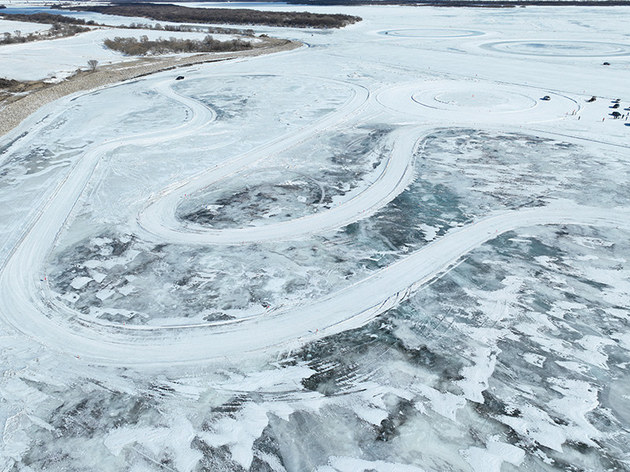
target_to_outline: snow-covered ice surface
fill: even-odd
[[[115,63],[137,59],[107,48],[103,44],[104,39],[112,39],[116,37],[131,38],[139,38],[146,35],[151,41],[160,38],[168,39],[172,37],[197,40],[203,39],[207,33],[191,32],[176,32],[153,30],[110,28],[97,28],[92,30],[69,37],[52,40],[3,45],[0,45],[0,62],[3,66],[0,70],[0,77],[17,80],[39,80],[54,76],[66,76],[80,68],[86,69],[88,60],[96,60],[101,64]],[[20,29],[18,22],[0,20],[0,35],[4,28],[13,34],[12,24],[16,25],[14,29]],[[219,34],[212,34],[213,38],[222,41],[234,39],[233,35]],[[27,25],[38,26],[41,31],[41,24],[23,23]]]
[[[47,25],[38,23],[34,23],[19,21],[12,21],[8,20],[0,19],[0,34],[10,33],[12,36],[17,31],[24,35],[40,31],[44,31],[49,29],[51,25]]]
[[[630,470],[630,268],[630,126],[609,116],[618,97],[623,115],[629,106],[630,41],[622,8],[447,9],[399,7],[312,7],[317,11],[341,11],[362,16],[365,21],[339,31],[257,29],[306,42],[308,47],[285,53],[171,71],[49,103],[0,142],[0,346],[3,362],[0,383],[1,470],[224,471],[479,471]]]

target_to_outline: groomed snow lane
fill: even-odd
[[[303,234],[302,221],[288,222],[277,226],[255,229],[230,230],[226,232],[190,225],[182,228],[182,222],[176,218],[176,208],[186,195],[190,195],[226,178],[241,172],[259,162],[307,141],[319,133],[333,128],[341,123],[349,121],[367,105],[371,95],[367,88],[347,82],[340,82],[351,90],[352,94],[345,104],[311,125],[262,145],[224,162],[183,181],[176,182],[149,198],[148,202],[137,218],[139,232],[142,237],[165,243],[216,244],[262,241],[277,238],[292,238]],[[313,215],[325,229],[339,227],[342,222],[330,220],[330,211],[321,216]],[[406,172],[406,168],[401,171],[397,166],[393,173],[390,166],[384,174],[388,177],[393,176],[393,180],[402,181]],[[380,181],[386,186],[391,185],[390,181],[383,178]]]
[[[498,213],[449,232],[440,239],[394,264],[357,283],[306,306],[300,306],[284,311],[280,310],[252,319],[231,323],[162,328],[140,327],[131,328],[106,326],[60,319],[46,298],[42,298],[43,290],[32,269],[37,258],[22,244],[0,275],[1,298],[0,311],[5,320],[17,329],[53,349],[95,364],[132,366],[140,368],[192,364],[215,359],[233,358],[267,350],[288,349],[317,338],[358,327],[395,305],[448,268],[466,254],[485,242],[507,231],[534,225],[568,224],[617,227],[630,230],[630,209],[604,209],[581,206],[566,202],[555,202],[548,206]]]

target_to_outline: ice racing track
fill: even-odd
[[[0,315],[13,327],[54,350],[93,364],[143,368],[196,363],[250,354],[290,349],[310,340],[361,326],[393,306],[447,270],[473,249],[507,231],[534,225],[568,224],[630,228],[630,211],[626,209],[599,209],[560,201],[541,207],[499,212],[450,231],[439,239],[368,277],[323,298],[291,308],[271,310],[261,315],[235,321],[165,327],[125,326],[93,322],[52,298],[45,281],[39,280],[43,265],[72,210],[105,154],[121,145],[163,142],[195,133],[215,120],[214,112],[196,100],[178,94],[170,88],[168,80],[155,86],[158,92],[189,108],[192,117],[177,128],[118,138],[89,148],[60,182],[45,205],[33,217],[0,269]],[[300,238],[341,227],[371,214],[388,203],[408,185],[412,172],[412,161],[416,144],[431,127],[408,126],[394,134],[395,141],[388,161],[372,184],[356,195],[331,209],[302,218],[262,226],[216,230],[186,225],[175,218],[175,209],[183,194],[201,190],[274,154],[287,149],[345,122],[370,104],[375,105],[374,95],[362,87],[348,84],[353,94],[343,106],[312,125],[270,142],[203,172],[184,182],[177,182],[150,198],[137,218],[139,235],[162,242],[194,244],[235,244]],[[379,93],[379,104],[393,96],[393,108],[401,105],[399,89]]]

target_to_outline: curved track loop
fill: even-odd
[[[421,136],[421,130],[417,128],[410,128],[394,134],[392,151],[380,173],[367,188],[335,207],[310,215],[282,222],[253,227],[222,229],[214,229],[192,224],[187,224],[176,219],[173,206],[174,200],[158,200],[138,217],[141,227],[159,241],[163,242],[187,244],[233,244],[254,243],[295,239],[339,228],[372,214],[395,198],[409,183],[413,175],[413,158],[416,146]],[[206,177],[213,180],[223,178],[210,173]],[[181,191],[175,197],[179,200]]]
[[[217,118],[214,111],[197,101],[177,93],[169,85],[170,80],[158,83],[154,88],[157,92],[190,108],[192,117],[180,125],[169,129],[167,133],[162,129],[112,139],[90,147],[70,169],[32,219],[19,240],[7,257],[0,269],[5,275],[10,261],[20,249],[27,248],[31,254],[29,261],[42,261],[54,244],[65,223],[103,156],[117,148],[124,145],[151,145],[195,134]]]
[[[244,242],[262,241],[276,238],[281,233],[290,239],[304,232],[300,230],[301,222],[288,222],[278,225],[270,225],[263,228],[246,228],[239,230],[218,231],[200,226],[190,226],[182,228],[182,222],[176,218],[176,208],[185,195],[189,195],[202,190],[219,181],[236,174],[261,161],[305,142],[321,132],[331,128],[356,116],[367,103],[370,97],[369,91],[364,87],[344,82],[344,85],[351,87],[353,93],[351,98],[334,112],[327,115],[315,123],[298,131],[281,137],[213,167],[187,179],[170,185],[150,198],[144,210],[138,215],[137,220],[141,234],[146,238],[168,243],[209,244],[230,244]],[[293,226],[293,236],[286,227]],[[330,212],[325,212],[326,218],[330,217]]]

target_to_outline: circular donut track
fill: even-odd
[[[485,33],[481,31],[474,30],[458,29],[423,28],[414,28],[412,29],[402,29],[379,31],[377,34],[395,38],[411,38],[434,39],[466,38],[479,36],[483,36]]]
[[[630,45],[618,43],[587,41],[536,40],[514,40],[510,41],[501,41],[486,43],[479,46],[483,49],[495,52],[506,54],[529,56],[554,57],[573,57],[578,58],[601,57],[626,56],[630,55]]]

